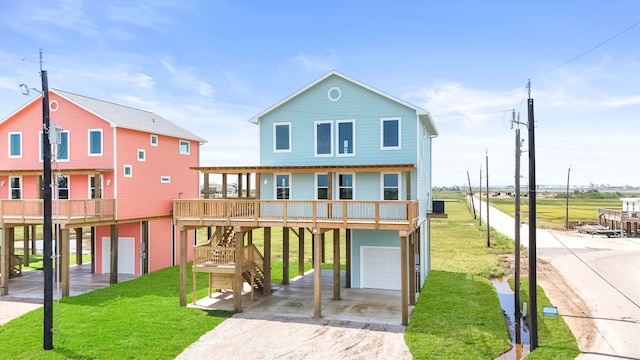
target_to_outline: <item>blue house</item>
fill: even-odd
[[[174,205],[174,221],[186,228],[202,226],[217,227],[207,250],[197,248],[194,270],[215,273],[214,266],[207,267],[208,255],[214,247],[233,243],[235,255],[255,260],[247,232],[263,227],[265,232],[264,264],[246,271],[236,266],[236,277],[230,287],[240,290],[243,279],[257,279],[263,289],[270,290],[270,258],[268,242],[271,227],[283,227],[287,243],[290,229],[303,241],[305,232],[311,233],[314,239],[314,255],[315,282],[320,281],[321,243],[326,232],[333,232],[334,247],[346,249],[346,287],[401,290],[402,294],[402,324],[408,323],[408,305],[415,304],[415,298],[430,269],[430,218],[447,216],[432,212],[432,139],[438,134],[430,115],[427,111],[335,71],[332,71],[249,120],[260,127],[260,165],[239,167],[198,167],[204,175],[205,199],[193,200],[175,200]],[[210,174],[222,175],[224,189],[228,176],[238,176],[238,198],[209,199],[207,186]],[[321,315],[320,294],[316,292],[314,316]],[[340,285],[338,276],[338,284],[334,284],[334,298],[340,298]],[[236,241],[223,240],[225,232]],[[197,267],[197,259],[203,259],[203,266]],[[338,264],[334,264],[334,272],[340,272]],[[242,259],[234,258],[237,264],[243,263]]]

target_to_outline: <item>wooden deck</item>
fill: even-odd
[[[115,213],[116,203],[115,199],[72,199],[68,200],[54,200],[52,203],[52,217],[55,221],[64,225],[73,225],[106,222],[115,220]],[[24,199],[22,200],[0,200],[0,222],[2,225],[6,224],[17,225],[34,225],[43,224],[44,212],[44,204],[42,199]]]
[[[419,205],[417,201],[386,201],[326,200],[266,200],[244,199],[185,199],[174,201],[173,216],[176,224],[189,227],[221,226],[268,227],[308,227],[330,229],[350,228],[355,229],[384,229],[389,230],[412,231],[419,226]]]
[[[615,209],[599,208],[598,211],[598,217],[613,221],[620,222],[640,222],[640,212],[635,212],[616,210]]]

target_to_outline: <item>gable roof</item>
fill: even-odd
[[[373,92],[390,100],[415,110],[421,121],[426,124],[430,133],[434,135],[438,134],[430,114],[429,112],[422,108],[390,95],[377,89],[345,75],[335,70],[332,70],[318,79],[260,113],[248,120],[254,124],[258,124],[261,118],[282,105],[331,76],[336,76],[359,86]]]
[[[72,93],[57,89],[49,89],[49,93],[54,93],[109,123],[113,126],[128,129],[188,140],[198,141],[202,143],[207,141],[156,114],[151,112],[130,107],[92,98]],[[35,98],[27,104],[23,108],[40,99],[41,98]],[[3,122],[21,110],[22,108],[1,121]]]

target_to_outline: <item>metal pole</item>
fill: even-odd
[[[529,160],[529,298],[530,308],[529,313],[530,319],[530,335],[531,351],[535,350],[538,346],[537,304],[537,296],[536,292],[537,288],[536,267],[537,252],[536,229],[536,188],[535,165],[535,145],[534,122],[534,99],[528,98],[528,120]]]
[[[481,226],[481,222],[482,222],[481,218],[482,210],[482,203],[481,205],[482,197],[482,167],[480,167],[480,172],[479,191],[479,226]]]
[[[470,193],[471,203],[472,206],[474,219],[476,219],[476,213],[474,201],[473,197],[473,193],[471,185],[469,172],[467,171],[468,180],[470,189]]]
[[[487,201],[486,208],[487,212],[486,216],[487,218],[486,222],[487,226],[487,247],[490,247],[490,232],[489,211],[490,202],[489,197],[489,182],[488,161],[488,151],[486,148],[486,183],[487,195],[486,199]]]
[[[515,268],[514,287],[515,333],[516,344],[521,344],[521,335],[520,324],[521,320],[520,303],[520,241],[521,243],[520,236],[520,155],[521,157],[520,148],[520,130],[519,127],[516,131],[516,147],[515,170],[515,249]]]
[[[44,208],[43,211],[43,257],[44,281],[44,349],[47,350],[53,349],[53,341],[52,337],[53,325],[53,279],[52,256],[52,202],[51,179],[51,147],[49,135],[50,120],[47,71],[41,69],[43,100],[42,104],[43,114],[43,199]]]
[[[566,200],[566,215],[565,226],[566,230],[569,230],[569,191],[570,175],[571,165],[568,169],[567,181]]]

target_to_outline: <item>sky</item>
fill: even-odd
[[[259,165],[258,127],[247,120],[333,70],[429,111],[440,134],[433,141],[433,186],[465,185],[468,171],[474,187],[486,173],[487,156],[490,187],[515,183],[515,127],[520,127],[522,139],[522,185],[528,182],[527,97],[534,99],[536,183],[552,185],[566,184],[569,167],[572,185],[606,184],[640,186],[640,0],[440,1],[300,1],[186,0],[178,1],[0,0],[0,119],[4,119],[39,94],[22,95],[19,84],[41,88],[39,50],[43,52],[42,68],[47,70],[49,87],[154,112],[209,141],[201,146],[200,166]],[[521,124],[511,125],[512,111]]]

